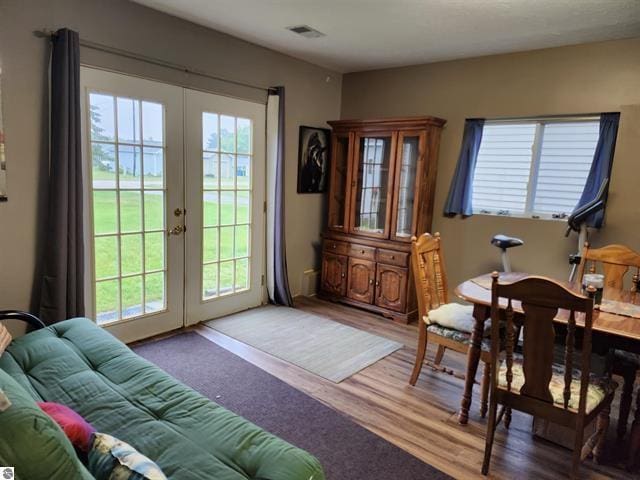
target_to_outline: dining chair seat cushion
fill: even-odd
[[[445,327],[435,323],[427,326],[427,332],[441,336],[463,344],[468,345],[471,343],[471,334],[469,333]],[[481,347],[484,352],[489,352],[491,348],[491,344],[490,339],[485,337],[482,341]]]
[[[443,327],[470,334],[473,330],[475,324],[475,320],[473,316],[473,305],[464,305],[456,303],[447,303],[429,311],[427,315],[423,319],[427,325],[437,324]],[[489,332],[491,323],[489,319],[485,322],[485,335]]]
[[[587,414],[599,405],[606,397],[618,387],[617,383],[607,377],[590,374],[589,383],[587,391],[586,412]],[[561,408],[564,408],[564,366],[553,364],[552,369],[552,376],[549,387],[555,405]],[[515,354],[512,369],[513,380],[512,378],[511,391],[518,393],[523,385],[525,380],[522,364],[522,357]],[[570,410],[578,411],[580,393],[580,380],[581,372],[575,368],[573,371],[571,387],[571,394],[568,405]],[[507,373],[506,361],[502,360],[500,367],[498,382],[500,388],[507,389],[506,371]]]

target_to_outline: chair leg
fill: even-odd
[[[490,398],[489,415],[487,425],[485,448],[484,457],[482,467],[482,474],[487,475],[489,471],[490,461],[496,426],[497,404],[494,398]]]
[[[608,403],[599,414],[596,420],[596,431],[598,435],[596,443],[593,450],[593,458],[595,463],[600,464],[603,457],[604,447],[606,436],[610,421],[611,400]]]
[[[428,342],[426,325],[423,321],[419,320],[419,333],[416,357],[414,366],[412,374],[409,383],[413,386],[415,385],[420,374],[423,364],[426,352]]]
[[[446,347],[442,345],[438,345],[438,347],[434,360],[434,364],[438,366],[441,362],[443,358],[446,348]]]
[[[491,372],[491,365],[489,362],[485,362],[483,372],[481,390],[481,402],[480,409],[481,417],[485,419],[488,409],[488,401],[489,391]]]
[[[624,382],[621,394],[617,428],[617,436],[618,440],[622,440],[626,434],[629,415],[631,409],[634,385],[637,372],[637,369],[633,368],[629,368],[622,372]]]
[[[572,457],[572,465],[570,475],[570,479],[577,479],[582,456],[582,451],[584,439],[584,426],[581,428],[576,429],[575,434],[574,447]]]
[[[509,407],[505,407],[504,421],[504,425],[506,429],[509,429],[511,423],[512,417],[512,409]]]

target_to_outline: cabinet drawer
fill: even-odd
[[[355,244],[351,244],[349,250],[349,256],[352,257],[364,259],[369,260],[375,260],[375,248],[367,246]]]
[[[323,250],[329,252],[342,255],[347,255],[349,251],[349,244],[345,242],[337,241],[335,240],[325,239],[323,243]]]
[[[390,250],[378,249],[376,256],[376,261],[380,263],[392,265],[402,266],[404,267],[408,266],[409,260],[409,253],[405,252],[401,252]]]

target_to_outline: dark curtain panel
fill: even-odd
[[[284,177],[285,173],[284,167],[285,137],[285,91],[284,87],[275,87],[271,93],[279,96],[278,128],[275,189],[274,214],[274,286],[273,299],[276,304],[288,306],[293,306],[288,280],[286,254],[285,233]]]
[[[577,209],[588,203],[595,198],[604,180],[610,178],[617,136],[620,113],[602,113],[600,119],[600,126],[599,137],[593,160],[583,193],[575,209]],[[604,209],[588,217],[587,222],[587,226],[598,228],[602,226],[604,218]]]
[[[472,185],[478,153],[482,137],[484,123],[484,119],[467,119],[465,124],[461,148],[456,168],[445,205],[443,213],[447,216],[454,216],[458,214],[465,216],[470,216],[473,214],[472,205]]]
[[[45,323],[50,324],[72,317],[84,315],[84,257],[83,234],[83,199],[82,176],[80,90],[80,58],[78,33],[67,29],[61,29],[52,37],[51,78],[49,196],[45,235],[46,241],[43,254],[43,275],[41,289],[40,316]]]

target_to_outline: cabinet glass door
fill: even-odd
[[[345,231],[346,221],[346,215],[348,210],[346,205],[347,197],[349,150],[350,139],[349,135],[336,135],[334,140],[332,160],[334,164],[332,171],[333,176],[330,183],[329,222],[329,228],[333,230]]]
[[[386,237],[388,233],[390,205],[391,200],[390,196],[392,176],[392,153],[394,149],[394,135],[390,134],[384,134],[361,136],[357,136],[357,163],[354,197],[354,213],[352,223],[352,229],[354,233],[379,237]]]
[[[414,217],[417,187],[416,182],[416,178],[418,174],[418,166],[421,155],[421,136],[419,132],[414,133],[401,133],[399,139],[399,146],[397,158],[396,188],[397,194],[397,204],[395,210],[395,217],[393,226],[394,238],[402,240],[409,240],[414,233]]]

